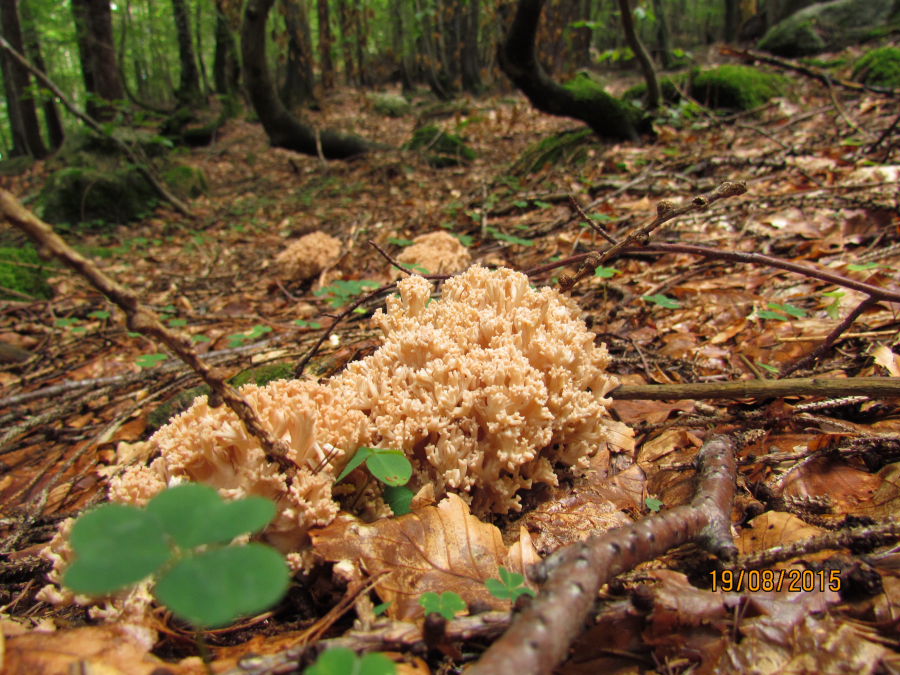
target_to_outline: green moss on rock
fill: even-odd
[[[52,290],[46,280],[49,275],[50,266],[39,257],[35,248],[29,245],[12,248],[6,247],[0,248],[0,299],[24,300],[20,294],[36,298],[52,298]],[[7,293],[7,289],[18,293]]]
[[[770,98],[784,94],[787,89],[787,80],[780,76],[764,72],[750,66],[736,65],[725,65],[719,67],[699,72],[693,79],[691,86],[692,95],[699,101],[712,108],[749,110],[765,104]]]
[[[574,97],[574,108],[571,115],[586,122],[598,135],[604,138],[631,139],[636,141],[638,133],[649,130],[649,125],[643,113],[628,101],[619,99],[606,92],[601,84],[596,81],[585,72],[581,72],[562,86]]]
[[[520,175],[534,173],[549,164],[554,165],[570,161],[574,163],[579,163],[587,157],[587,147],[595,138],[593,132],[589,127],[572,131],[567,131],[552,135],[533,144],[526,149],[509,171],[514,175]]]
[[[445,132],[435,125],[427,125],[416,130],[411,140],[405,145],[406,149],[423,151],[426,155],[428,163],[436,168],[440,168],[468,163],[477,157],[475,151],[468,146],[460,136]]]
[[[155,191],[137,169],[133,168],[110,171],[78,166],[60,169],[50,176],[40,198],[43,206],[42,213],[44,220],[53,224],[102,223],[123,224],[144,216],[157,201]]]
[[[175,164],[164,171],[163,176],[165,181],[169,186],[179,197],[186,198],[195,198],[208,192],[208,183],[205,174],[201,169],[181,164]]]
[[[277,363],[273,364],[267,364],[245,370],[232,377],[229,381],[233,386],[238,387],[248,383],[252,383],[261,386],[263,386],[274,380],[289,379],[293,377],[293,365],[286,363]]]
[[[853,76],[854,80],[870,85],[891,88],[900,88],[900,48],[889,46],[872,50],[859,59],[854,67]]]
[[[401,117],[410,113],[411,107],[410,103],[401,95],[389,92],[375,92],[367,95],[368,100],[372,106],[373,110],[379,114],[391,117]]]

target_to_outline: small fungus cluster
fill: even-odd
[[[302,281],[310,279],[321,273],[325,269],[336,263],[340,256],[342,248],[340,240],[320,231],[316,231],[301,237],[293,242],[284,250],[278,254],[275,261],[281,276],[292,281]]]
[[[452,274],[460,272],[468,267],[471,263],[471,256],[467,248],[456,238],[444,231],[438,231],[418,236],[413,240],[413,244],[407,247],[397,256],[397,260],[405,265],[414,265],[422,268],[430,274]],[[392,273],[395,279],[401,274],[399,270],[394,269]]]

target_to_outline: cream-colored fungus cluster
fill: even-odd
[[[397,257],[398,261],[406,265],[416,265],[426,270],[431,274],[452,274],[462,271],[471,264],[471,256],[467,248],[455,237],[444,231],[437,231],[418,236],[413,240],[413,244],[405,248]],[[392,274],[395,279],[402,273],[394,267]]]
[[[114,501],[143,505],[164,488],[187,480],[214,485],[226,499],[258,494],[275,500],[279,510],[275,520],[263,531],[263,538],[287,555],[293,569],[308,569],[316,558],[309,547],[309,529],[331,523],[340,508],[331,494],[336,475],[359,446],[402,448],[413,464],[412,488],[432,491],[437,498],[454,491],[471,503],[474,513],[503,513],[520,508],[520,491],[538,483],[557,484],[557,469],[585,465],[595,452],[605,452],[611,423],[604,396],[617,382],[604,371],[610,359],[604,346],[596,346],[574,302],[551,289],[532,290],[526,275],[506,269],[490,270],[477,265],[444,283],[442,299],[431,301],[432,285],[419,275],[398,282],[399,295],[388,299],[386,313],[377,311],[373,321],[384,331],[384,341],[374,354],[351,364],[341,374],[322,384],[303,380],[277,380],[265,386],[245,385],[240,389],[272,434],[290,447],[289,457],[299,468],[287,474],[266,457],[258,442],[226,406],[211,408],[203,396],[151,438],[157,457],[148,465],[133,466],[111,480],[109,496]],[[55,562],[55,582],[70,555],[61,534],[46,551]]]
[[[340,240],[320,231],[316,231],[299,238],[278,254],[275,260],[279,272],[284,278],[294,281],[301,281],[310,279],[321,273],[324,269],[334,264],[339,259],[342,248]]]

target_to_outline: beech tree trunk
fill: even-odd
[[[360,137],[328,131],[320,133],[291,114],[277,95],[267,64],[265,43],[267,17],[275,0],[250,0],[245,8],[241,39],[245,84],[250,99],[272,145],[311,155],[320,154],[326,158],[342,159],[366,153],[373,147]]]
[[[479,49],[480,9],[480,0],[468,0],[468,7],[463,19],[463,24],[461,54],[461,61],[460,65],[462,86],[464,90],[473,93],[478,93],[483,90]]]
[[[317,6],[319,33],[319,55],[321,78],[321,84],[324,90],[328,90],[334,87],[334,66],[331,52],[333,40],[330,23],[329,0],[318,0]]]
[[[20,2],[19,6],[22,32],[26,57],[32,62],[35,67],[43,72],[47,73],[46,65],[42,54],[37,27],[29,6],[28,2]],[[64,139],[64,130],[57,106],[52,95],[48,93],[42,97],[41,106],[48,135],[51,150],[55,150],[61,146]]]
[[[30,155],[36,158],[43,158],[48,154],[42,138],[33,95],[29,91],[31,79],[27,70],[4,51],[3,58],[3,73],[13,142],[10,154],[14,156]],[[0,5],[0,27],[4,36],[12,48],[24,55],[25,51],[18,8],[19,0],[1,0]]]
[[[198,103],[202,98],[197,63],[191,35],[189,15],[184,0],[172,0],[172,5],[179,50],[180,72],[180,80],[178,89],[176,93],[176,99],[182,104]]]
[[[599,137],[617,139],[638,140],[638,132],[648,130],[646,122],[641,113],[630,106],[597,88],[587,91],[561,86],[549,77],[537,59],[535,43],[543,0],[518,0],[515,16],[506,38],[498,51],[498,59],[502,70],[525,95],[538,110],[554,115],[574,118],[586,122]]]
[[[288,37],[288,46],[285,81],[283,89],[282,100],[289,109],[298,105],[315,102],[311,34],[306,7],[305,0],[281,0]]]
[[[240,66],[237,56],[237,51],[234,38],[228,21],[222,10],[222,0],[217,0],[217,9],[215,33],[215,44],[213,74],[214,84],[216,92],[223,95],[231,95],[238,91],[240,79]]]
[[[89,115],[99,120],[110,120],[116,111],[110,102],[123,99],[125,95],[114,48],[111,14],[109,0],[72,0],[72,6],[85,87],[89,95],[86,107]]]

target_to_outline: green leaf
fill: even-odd
[[[366,654],[361,657],[349,648],[339,647],[327,650],[319,657],[315,663],[304,671],[304,675],[396,675],[396,664],[384,654],[377,652]]]
[[[381,603],[375,606],[372,611],[375,616],[379,616],[385,613],[389,609],[392,604],[392,601]]]
[[[770,372],[774,374],[779,374],[780,371],[779,368],[774,366],[757,361],[757,365]]]
[[[209,337],[203,334],[195,334],[191,336],[191,340],[196,343],[205,343],[211,341]]]
[[[781,311],[796,318],[801,318],[806,316],[807,312],[803,309],[787,303],[783,304],[770,302],[767,306],[771,309]]]
[[[207,532],[204,543],[226,543],[243,534],[252,533],[262,530],[275,516],[277,512],[274,502],[266,498],[255,496],[250,496],[241,499],[222,503],[220,507],[211,515],[207,524]]]
[[[89,313],[88,315],[90,318],[101,319],[106,319],[110,318],[111,314],[109,311],[103,310],[96,310]]]
[[[369,447],[361,446],[347,464],[335,480],[336,483],[342,480],[371,456],[372,451]]]
[[[826,312],[831,319],[835,320],[839,318],[840,314],[841,299],[845,296],[845,291],[836,290],[836,291],[827,292],[823,293],[824,296],[833,298],[833,300],[825,309]]]
[[[512,205],[517,207],[520,208],[524,208],[528,206],[528,202],[524,200],[516,200],[512,202]]]
[[[199,627],[211,627],[225,625],[242,616],[256,614],[274,605],[284,595],[291,577],[283,557],[270,547],[255,542],[244,546],[214,549],[195,556],[185,558],[159,579],[154,591],[157,598],[181,618]]]
[[[402,238],[392,237],[388,237],[387,241],[391,244],[399,246],[406,247],[414,244],[413,240]]]
[[[62,318],[56,319],[55,324],[58,327],[66,327],[73,326],[78,324],[80,320],[74,317],[72,318]]]
[[[655,294],[651,296],[645,296],[644,299],[645,300],[661,307],[672,309],[676,309],[681,307],[681,303],[676,300],[662,294]]]
[[[542,209],[548,208],[552,206],[552,204],[545,201],[537,200],[533,200],[533,204],[538,207]]]
[[[762,319],[776,320],[781,321],[788,321],[789,319],[782,314],[766,310],[759,310],[756,312],[756,316]]]
[[[162,527],[157,519],[143,510],[133,506],[120,504],[106,504],[80,517],[73,527],[70,540],[77,557],[64,574],[63,584],[76,592],[94,595],[109,593],[141,580],[155,572],[167,562],[171,555]]]
[[[485,585],[488,591],[493,595],[499,599],[510,600],[514,602],[522,595],[529,595],[533,597],[537,594],[533,590],[524,585],[525,580],[523,575],[511,572],[506,568],[502,566],[499,569],[500,579],[492,578],[486,580]]]
[[[411,503],[415,493],[405,485],[396,486],[386,485],[383,491],[383,497],[385,501],[390,507],[395,516],[405,515],[411,511]]]
[[[610,278],[621,272],[613,268],[598,266],[595,270],[595,276],[602,278]]]
[[[297,319],[293,322],[299,326],[314,329],[318,329],[322,328],[321,323],[313,321],[309,321],[301,319]]]
[[[405,485],[409,480],[412,474],[412,466],[409,460],[401,450],[393,449],[371,448],[372,454],[366,460],[367,467],[375,478],[390,486],[398,486]]]
[[[142,368],[150,368],[155,366],[169,357],[163,353],[155,353],[153,354],[147,354],[139,356],[135,361],[136,364]]]
[[[174,318],[169,320],[169,326],[174,327],[181,327],[186,326],[188,322],[187,319],[179,318]]]
[[[419,599],[419,603],[425,610],[426,614],[436,613],[440,614],[448,620],[452,620],[457,614],[468,609],[465,601],[455,592],[447,591],[438,596],[438,594],[433,592],[424,593]]]
[[[524,246],[530,246],[534,245],[534,242],[530,240],[521,238],[506,234],[492,227],[488,227],[486,230],[494,239]]]
[[[460,242],[463,246],[470,247],[474,243],[474,239],[472,236],[465,234],[453,234]]]
[[[879,268],[881,266],[877,263],[873,262],[868,262],[866,263],[858,264],[854,263],[847,266],[847,269],[851,271],[866,271]]]
[[[647,508],[651,511],[655,513],[660,511],[664,504],[662,501],[657,498],[653,497],[648,497],[645,501]]]

